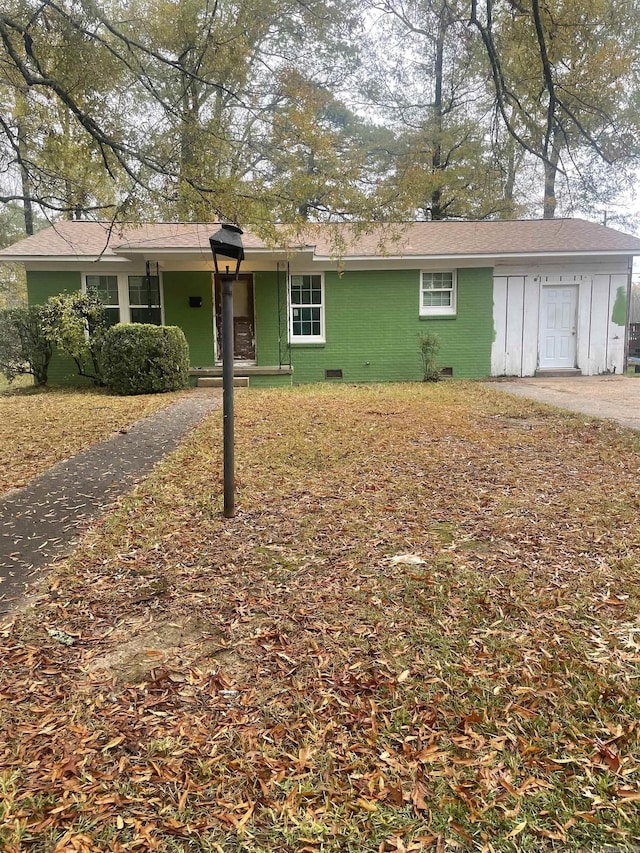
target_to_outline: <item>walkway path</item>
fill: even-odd
[[[162,458],[177,447],[188,431],[221,404],[219,391],[194,391],[154,414],[135,423],[125,432],[117,434],[58,464],[23,487],[12,491],[0,499],[0,615],[9,611],[25,594],[25,585],[34,581],[40,569],[72,550],[89,521],[103,513],[116,498],[129,490],[136,481],[147,475]]]
[[[579,413],[615,420],[623,426],[640,431],[640,378],[618,375],[566,378],[530,378],[492,382],[491,387]]]

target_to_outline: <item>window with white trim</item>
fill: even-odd
[[[420,315],[427,316],[436,315],[452,315],[456,313],[456,276],[454,271],[440,271],[436,272],[421,272],[420,299]]]
[[[101,274],[85,273],[83,277],[83,288],[85,292],[94,292],[99,295],[106,308],[109,326],[120,322],[150,323],[157,325],[162,325],[162,294],[159,276],[116,274]]]
[[[325,342],[324,318],[324,282],[322,274],[297,274],[291,276],[289,292],[290,300],[290,342],[295,343]]]
[[[120,306],[118,280],[118,275],[99,275],[87,274],[85,280],[87,293],[92,292],[97,294],[105,305],[107,318],[107,324],[110,326],[120,322]]]

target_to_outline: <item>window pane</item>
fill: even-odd
[[[314,335],[318,336],[321,334],[320,315],[320,308],[298,308],[293,310],[293,332],[294,336],[310,336]]]
[[[131,304],[141,304],[143,300],[143,295],[141,282],[137,280],[135,282],[129,277],[129,300]]]
[[[87,291],[93,291],[97,293],[105,305],[110,305],[117,306],[119,303],[118,290],[118,280],[117,276],[97,275],[86,275],[86,282]]]
[[[293,305],[300,305],[321,304],[322,298],[321,276],[317,275],[297,275],[291,277],[291,301]]]
[[[423,307],[451,307],[451,291],[448,290],[444,291],[429,291],[423,292]]]
[[[106,308],[106,326],[112,326],[120,322],[120,312],[119,308]]]
[[[147,307],[131,307],[131,322],[136,323],[148,323],[157,325],[161,325],[161,311],[159,307],[153,307],[150,309]]]
[[[131,306],[148,306],[151,298],[151,305],[155,307],[160,307],[159,284],[159,280],[157,276],[150,276],[148,280],[150,284],[150,294],[147,284],[147,276],[129,276],[129,302]]]
[[[441,272],[439,273],[423,273],[423,290],[438,289],[453,289],[453,272]]]

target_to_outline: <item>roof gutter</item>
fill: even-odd
[[[121,263],[126,263],[128,259],[115,255],[67,255],[63,256],[45,255],[6,255],[0,254],[0,263],[6,262],[11,263],[94,263],[101,261]]]
[[[149,246],[143,246],[139,247],[116,247],[112,251],[118,255],[145,254],[190,254],[201,254],[210,255],[210,253],[205,246],[191,247],[166,247],[160,248]],[[258,254],[285,254],[292,251],[298,252],[303,250],[298,248],[294,249],[278,248],[279,249],[255,248],[245,248],[245,253]]]
[[[313,261],[331,263],[337,262],[416,261],[441,261],[454,262],[458,260],[498,260],[562,258],[609,257],[640,257],[640,249],[617,249],[615,250],[581,250],[546,252],[488,253],[467,254],[463,253],[445,254],[365,255],[351,255],[337,256],[313,254]],[[204,249],[141,249],[117,253],[94,255],[66,255],[62,256],[44,255],[18,255],[0,254],[0,263],[95,263],[102,261],[113,263],[128,263],[128,256],[179,255],[194,256],[208,256]],[[257,249],[246,249],[247,257],[254,255],[262,256],[287,255],[291,254],[302,255],[312,254],[311,249],[281,250]]]
[[[640,256],[640,248],[635,250],[630,249],[604,250],[580,250],[545,252],[493,253],[479,254],[468,254],[464,253],[446,254],[436,254],[376,255],[348,255],[342,256],[314,255],[314,261],[333,262],[339,261],[346,262],[354,261],[359,262],[383,260],[388,261],[427,261],[436,260],[453,261],[462,259],[467,260],[503,260],[535,258],[539,259],[553,257],[571,257],[632,256]]]

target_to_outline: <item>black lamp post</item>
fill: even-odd
[[[243,232],[238,226],[226,224],[222,226],[209,240],[213,257],[216,276],[219,276],[222,286],[222,330],[223,436],[224,482],[224,517],[232,518],[235,510],[234,485],[234,345],[233,312],[233,282],[238,279],[240,265],[245,256],[241,236]],[[230,273],[228,264],[222,276],[219,271],[218,260],[220,256],[237,260],[235,272]]]

